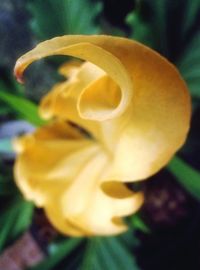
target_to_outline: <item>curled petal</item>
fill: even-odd
[[[22,81],[22,75],[27,66],[34,61],[50,55],[68,55],[80,58],[81,59],[89,61],[98,66],[102,69],[119,85],[121,92],[121,99],[118,106],[111,108],[105,115],[105,112],[99,113],[95,120],[102,121],[107,119],[111,119],[120,115],[125,111],[130,102],[131,98],[133,94],[133,88],[131,79],[124,66],[118,57],[107,49],[108,46],[103,45],[115,46],[115,43],[112,44],[112,39],[109,40],[105,35],[105,37],[93,36],[63,36],[41,43],[34,49],[18,59],[15,68],[15,74],[19,81]],[[79,112],[83,118],[90,119],[89,115],[83,113]]]
[[[94,85],[94,81],[98,81],[103,76],[105,76],[105,72],[96,66],[88,62],[82,64],[78,70],[74,71],[72,76],[67,81],[62,83],[56,84],[53,88],[42,100],[39,108],[39,112],[42,118],[46,119],[50,119],[55,117],[61,119],[70,121],[77,124],[89,132],[94,137],[101,141],[103,140],[102,137],[101,127],[97,122],[93,121],[86,120],[80,117],[78,111],[78,101],[83,93],[85,93],[85,89],[91,89],[90,85]]]
[[[72,60],[72,61],[67,62],[60,66],[60,68],[58,70],[60,74],[67,78],[69,78],[74,77],[77,72],[79,69],[81,65],[81,61]]]

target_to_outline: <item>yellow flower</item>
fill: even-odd
[[[22,75],[27,66],[34,61],[50,55],[67,55],[79,58],[87,61],[81,64],[74,63],[63,66],[60,72],[69,79],[57,85],[43,98],[39,109],[41,116],[46,119],[51,119],[51,123],[38,129],[35,133],[23,136],[14,142],[18,153],[14,171],[17,184],[26,198],[35,202],[37,206],[44,208],[50,220],[58,230],[65,234],[77,236],[86,235],[108,235],[121,233],[128,228],[122,218],[133,213],[142,205],[143,195],[139,192],[130,191],[125,183],[146,179],[167,164],[177,150],[181,147],[184,142],[188,131],[190,118],[190,99],[186,86],[175,67],[154,51],[134,41],[118,37],[104,36],[63,36],[40,43],[37,47],[20,58],[16,63],[15,72],[18,79],[22,81]]]

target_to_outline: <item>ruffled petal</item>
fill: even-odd
[[[39,108],[39,112],[42,118],[46,119],[50,119],[55,117],[61,119],[70,121],[75,123],[80,126],[86,130],[99,140],[101,140],[101,128],[98,123],[81,118],[78,112],[78,101],[83,91],[89,87],[89,85],[103,76],[105,76],[105,72],[101,69],[94,65],[88,62],[82,64],[79,69],[74,68],[70,78],[65,82],[57,84],[52,89],[42,100]],[[65,67],[70,71],[69,70],[69,66]]]
[[[27,199],[32,200],[39,206],[43,206],[46,199],[46,195],[49,196],[49,191],[54,189],[55,184],[67,187],[73,180],[87,161],[98,149],[98,145],[91,141],[83,138],[80,133],[69,125],[61,122],[62,123],[55,123],[39,129],[33,134],[26,135],[14,140],[14,147],[18,153],[18,157],[14,167],[15,172],[16,182],[19,187]]]
[[[70,219],[76,226],[83,229],[87,228],[87,235],[111,235],[118,234],[126,230],[127,227],[121,218],[136,212],[143,202],[143,197],[141,193],[134,193],[130,191],[120,198],[114,196],[114,193],[107,194],[101,187],[105,180],[107,171],[109,164],[107,157],[103,153],[99,152],[84,168],[76,179],[75,183],[64,194],[62,203],[63,207],[63,213],[65,217]],[[122,194],[125,187],[121,183],[119,188]],[[74,198],[74,194],[78,194],[75,201]],[[122,221],[116,223],[115,220],[116,219]],[[74,199],[73,206],[70,205]],[[113,183],[113,187],[118,184]]]
[[[23,193],[26,199],[33,201],[38,206],[44,208],[52,224],[61,232],[66,234],[75,236],[88,235],[107,235],[120,233],[127,228],[122,219],[125,216],[135,212],[141,205],[143,198],[141,194],[135,194],[131,191],[123,193],[127,189],[123,184],[113,183],[114,190],[118,189],[124,195],[119,198],[115,196],[115,192],[109,193],[102,185],[106,180],[106,175],[111,163],[110,158],[100,145],[93,141],[83,138],[80,132],[66,123],[60,122],[55,122],[48,126],[40,128],[33,134],[23,136],[15,141],[15,148],[18,153],[18,157],[15,166],[15,173],[16,183]]]

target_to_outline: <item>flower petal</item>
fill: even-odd
[[[15,147],[19,154],[15,166],[15,173],[16,183],[22,191],[26,199],[34,201],[37,206],[44,208],[52,224],[61,232],[66,234],[75,236],[88,235],[107,235],[119,233],[127,229],[121,218],[136,211],[141,205],[143,198],[140,193],[136,194],[130,191],[120,183],[114,182],[112,184],[113,190],[121,190],[121,194],[125,194],[120,198],[116,197],[114,191],[112,194],[101,188],[102,184],[106,181],[106,174],[111,163],[111,159],[103,149],[103,148],[94,141],[83,138],[78,131],[66,123],[60,122],[55,122],[48,126],[40,128],[33,134],[23,136],[15,141]]]
[[[101,133],[100,126],[94,121],[85,120],[79,116],[78,109],[78,100],[81,94],[85,88],[87,89],[89,85],[103,76],[105,72],[96,66],[88,62],[82,64],[78,70],[73,72],[73,76],[70,77],[68,81],[55,85],[53,89],[43,98],[40,105],[39,110],[41,117],[48,119],[55,117],[73,122],[85,129],[93,135],[99,139]]]
[[[112,194],[108,194],[101,189],[101,184],[104,183],[107,169],[109,165],[108,159],[100,152],[87,164],[76,179],[74,185],[73,185],[67,189],[63,197],[63,213],[66,218],[71,220],[78,227],[83,229],[87,228],[87,235],[112,235],[120,233],[126,230],[127,228],[121,218],[135,212],[141,205],[143,201],[143,196],[139,193],[134,194],[134,193],[130,191],[120,198],[113,197]],[[123,192],[125,188],[122,184],[118,188]],[[115,218],[122,221],[115,224]],[[119,183],[113,183],[113,188]],[[74,199],[74,194],[80,194]],[[73,200],[73,207],[71,204]]]
[[[132,82],[130,77],[117,54],[117,52],[115,56],[115,51],[120,50],[120,47],[118,45],[118,39],[113,39],[106,36],[72,36],[68,35],[70,36],[65,36],[56,38],[40,43],[37,47],[20,58],[18,60],[15,67],[15,74],[19,81],[22,81],[22,74],[28,65],[34,61],[50,55],[68,55],[80,58],[91,62],[96,65],[102,69],[119,85],[121,92],[121,99],[117,108],[115,107],[106,114],[102,113],[102,114],[99,113],[95,120],[101,121],[115,117],[121,115],[129,104],[132,96],[133,95]],[[91,119],[87,114],[85,115],[83,110],[82,115],[80,111],[79,112],[83,118],[84,118]],[[115,48],[114,53],[112,53],[109,47],[111,46]]]
[[[178,150],[185,140],[189,127],[191,108],[189,95],[185,84],[176,69],[168,61],[152,50],[134,41],[117,37],[103,36],[64,36],[41,43],[34,49],[20,58],[15,67],[16,75],[20,78],[25,68],[32,62],[48,55],[63,54],[67,54],[81,58],[92,62],[104,70],[119,87],[121,91],[120,95],[116,91],[117,97],[117,101],[111,104],[111,109],[105,110],[108,106],[105,98],[107,82],[103,88],[103,80],[101,78],[89,86],[79,99],[79,104],[78,111],[80,118],[93,119],[93,124],[96,128],[96,133],[100,134],[108,148],[114,152],[115,158],[114,165],[110,173],[110,179],[122,179],[130,181],[137,179],[143,179],[154,173],[166,164],[175,152]],[[100,86],[102,89],[102,96],[105,101],[102,107],[102,98],[100,98],[100,105],[95,95],[95,89],[99,93]],[[103,121],[98,126],[94,120]],[[114,85],[111,89],[117,89]],[[94,100],[94,105],[90,107],[93,102]]]
[[[81,169],[85,162],[98,150],[98,146],[93,143],[92,141],[82,138],[78,131],[69,125],[62,123],[54,123],[49,126],[38,129],[34,134],[26,135],[19,138],[14,141],[14,146],[18,153],[18,158],[15,164],[15,175],[17,184],[29,200],[34,200],[37,205],[41,206],[45,203],[46,197],[46,191],[48,197],[49,190],[54,189],[55,182],[63,187],[63,185],[67,186],[70,185],[74,178]],[[65,166],[66,162],[69,166]]]
[[[190,126],[191,108],[191,103],[189,93],[184,82],[175,68],[164,59],[156,54],[147,50],[145,54],[140,54],[136,60],[137,65],[129,63],[132,67],[132,75],[134,79],[134,96],[132,100],[132,106],[120,117],[107,122],[104,126],[104,134],[108,134],[109,144],[115,146],[115,159],[109,175],[110,179],[122,179],[129,181],[145,179],[158,171],[168,162],[175,153],[184,143]]]
[[[122,182],[145,179],[163,167],[180,147],[184,142],[189,128],[191,109],[190,99],[186,86],[176,69],[168,61],[152,50],[136,42],[121,38],[105,36],[64,36],[44,42],[18,60],[15,69],[16,76],[20,79],[25,68],[32,62],[45,56],[63,54],[77,57],[89,61],[77,68],[73,68],[72,72],[64,71],[64,76],[71,75],[68,81],[57,85],[41,102],[40,113],[46,118],[55,118],[64,122],[69,120],[86,129],[93,135],[93,140],[86,139],[80,131],[68,125],[67,130],[54,126],[41,129],[33,135],[24,137],[17,143],[20,153],[15,168],[16,181],[27,198],[35,201],[37,205],[44,207],[53,224],[62,232],[73,235],[103,235],[119,233],[127,229],[121,218],[135,212],[143,201],[143,196],[139,193],[128,191]],[[55,204],[58,211],[52,209]]]

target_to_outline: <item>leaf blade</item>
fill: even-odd
[[[38,114],[38,110],[37,105],[36,105],[32,102],[22,97],[17,96],[10,93],[2,92],[0,92],[0,100],[1,100],[9,105],[13,110],[14,111],[23,117],[24,119],[37,126],[43,125],[46,122],[40,118]]]
[[[172,161],[169,163],[168,167],[169,171],[173,174],[182,186],[185,187],[186,190],[197,199],[200,200],[200,173],[178,157],[174,157]]]

